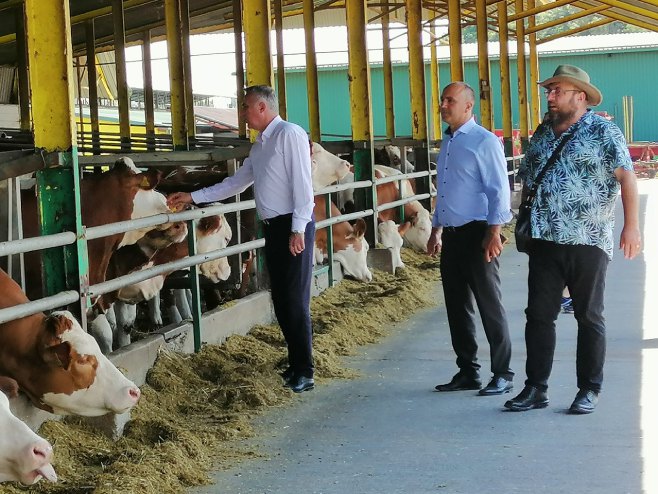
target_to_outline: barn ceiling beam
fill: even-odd
[[[583,10],[574,14],[558,19],[534,26],[526,28],[526,34],[536,33],[536,32],[558,26],[587,16],[596,14],[609,9],[609,6],[603,5],[605,6],[601,6]]]
[[[614,7],[619,8],[625,11],[639,15],[648,17],[649,18],[658,21],[658,14],[654,11],[644,8],[638,6],[633,4],[618,0],[597,0],[598,2]]]
[[[71,17],[71,23],[72,25],[96,18],[112,14],[112,6],[108,6],[79,14]],[[158,1],[159,2],[162,0],[126,0],[122,2],[124,11],[131,8]]]
[[[508,16],[508,21],[513,22],[534,15],[554,9],[566,5],[571,4],[573,0],[556,0],[556,1],[525,10],[521,9],[517,9],[517,11],[515,14]]]
[[[608,10],[600,14],[611,19],[633,25],[651,31],[658,32],[658,25],[649,23],[636,18],[621,14],[611,10]],[[580,0],[573,3],[574,6],[585,9],[590,8],[596,5],[587,1]]]
[[[560,38],[569,36],[605,25],[614,21],[611,19],[604,19],[597,21],[593,22],[587,25],[581,26],[565,31],[548,36],[542,38],[537,41],[537,44],[541,44],[549,42]]]

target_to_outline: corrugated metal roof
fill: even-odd
[[[11,102],[11,97],[13,90],[14,86],[15,72],[15,67],[11,66],[0,66],[0,104],[6,104]]]

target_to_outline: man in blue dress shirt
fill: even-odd
[[[257,211],[264,224],[265,256],[270,279],[271,295],[276,316],[287,344],[289,367],[282,375],[286,386],[299,393],[314,388],[310,304],[310,290],[315,232],[315,224],[313,218],[314,199],[311,176],[311,159],[308,135],[302,128],[281,118],[278,114],[278,100],[272,87],[260,85],[246,88],[242,111],[249,128],[260,132],[243,164],[234,175],[217,184],[191,193],[177,192],[168,197],[169,206],[191,203],[203,203],[219,201],[242,192],[253,184]]]
[[[441,96],[441,118],[449,125],[442,143],[437,166],[437,202],[432,222],[433,228],[427,247],[428,254],[436,255],[441,251],[440,270],[452,343],[459,369],[450,382],[435,386],[437,392],[480,389],[479,395],[486,396],[504,394],[513,388],[513,373],[510,367],[511,347],[505,310],[502,306],[498,259],[503,249],[501,226],[511,220],[510,194],[506,162],[501,142],[494,134],[475,123],[472,112],[475,100],[473,88],[463,82],[455,82],[446,87]],[[490,348],[492,378],[487,386],[481,389],[477,351],[475,314],[474,307],[476,302]]]

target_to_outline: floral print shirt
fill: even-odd
[[[613,245],[614,207],[620,187],[614,172],[619,167],[632,171],[633,167],[624,136],[617,125],[589,110],[562,135],[573,134],[562,150],[555,164],[545,175],[538,189],[531,215],[532,237],[567,245],[589,245],[599,247],[612,259]],[[532,187],[535,179],[561,139],[555,135],[549,123],[543,123],[538,127],[531,140],[519,173],[527,187]]]

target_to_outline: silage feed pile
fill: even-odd
[[[232,336],[222,346],[206,345],[198,355],[184,355],[163,350],[149,373],[140,402],[132,412],[123,437],[114,442],[76,418],[44,423],[39,433],[53,444],[55,454],[53,463],[59,477],[57,484],[41,482],[35,486],[23,487],[13,484],[1,484],[0,493],[22,492],[76,494],[157,494],[184,493],[187,487],[208,483],[211,469],[229,466],[243,458],[257,456],[258,452],[246,450],[234,440],[252,435],[250,418],[269,407],[294,403],[294,394],[283,387],[278,372],[285,368],[285,347],[279,328],[275,325],[255,327],[247,336]],[[344,367],[340,357],[354,352],[359,346],[375,342],[385,334],[390,324],[407,317],[416,310],[437,303],[438,261],[403,248],[403,260],[407,266],[394,275],[374,271],[374,281],[367,283],[345,280],[312,300],[316,373],[318,379],[355,377],[354,371]]]

